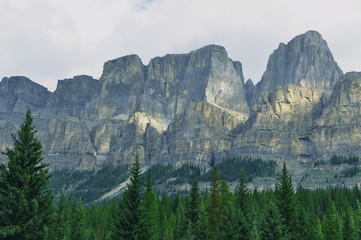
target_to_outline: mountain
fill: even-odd
[[[233,156],[256,156],[265,160],[272,159],[279,163],[285,161],[298,182],[303,180],[308,172],[312,172],[316,162],[329,159],[334,155],[359,155],[361,148],[358,143],[361,137],[360,112],[360,88],[361,74],[356,72],[344,74],[335,61],[326,42],[317,31],[309,31],[296,37],[286,44],[281,43],[271,55],[261,81],[254,85],[251,79],[244,83],[242,64],[229,58],[225,48],[215,45],[206,46],[186,54],[171,54],[151,59],[148,65],[144,65],[138,55],[131,55],[108,61],[104,65],[103,72],[99,80],[83,75],[59,81],[56,90],[52,92],[24,77],[3,78],[0,84],[0,148],[4,149],[12,144],[9,136],[20,124],[27,106],[32,109],[38,131],[38,137],[44,143],[45,159],[54,170],[66,169],[97,170],[107,166],[116,166],[130,163],[135,153],[139,153],[144,166],[148,167],[158,163],[191,163],[207,168]]]

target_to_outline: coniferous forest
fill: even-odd
[[[30,111],[28,111],[26,117],[17,134],[13,136],[14,147],[3,152],[8,156],[9,162],[0,166],[0,239],[8,240],[13,239],[95,240],[142,239],[163,240],[183,239],[201,240],[205,239],[216,240],[220,239],[285,240],[303,239],[308,240],[354,240],[361,239],[361,192],[356,185],[353,189],[326,189],[310,190],[300,187],[295,191],[286,164],[283,164],[275,189],[251,190],[246,185],[248,176],[240,172],[235,190],[231,192],[227,181],[221,179],[218,169],[214,167],[209,176],[211,180],[206,192],[201,193],[197,180],[193,180],[189,193],[169,196],[156,194],[153,188],[152,172],[148,171],[143,177],[138,156],[136,156],[130,170],[130,180],[119,200],[85,207],[79,200],[62,195],[56,200],[49,186],[50,176],[47,165],[43,163],[41,143],[36,139]],[[344,159],[334,159],[335,165]]]

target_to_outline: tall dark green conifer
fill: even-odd
[[[329,207],[326,215],[323,222],[323,229],[324,239],[331,240],[342,240],[342,226],[340,217],[336,209],[334,202],[332,202]]]
[[[238,207],[242,212],[245,217],[248,218],[250,217],[250,191],[247,186],[243,172],[241,172],[238,184],[235,189],[235,197],[236,203]]]
[[[249,224],[240,209],[235,207],[233,202],[228,202],[225,207],[222,214],[221,221],[218,227],[216,235],[218,237],[215,239],[244,240],[251,240],[251,233],[250,229]]]
[[[68,239],[67,236],[69,235],[70,223],[71,214],[70,213],[69,199],[66,199],[64,194],[62,191],[60,198],[59,205],[58,203],[57,215],[56,220],[57,218],[56,231],[55,229],[56,235],[56,239],[59,240],[64,240]]]
[[[89,239],[89,232],[87,228],[86,221],[85,213],[82,204],[79,202],[75,201],[73,204],[71,212],[71,218],[70,225],[69,238],[67,239],[74,240],[72,239],[81,240],[85,240]]]
[[[343,221],[343,229],[342,231],[344,240],[357,240],[358,238],[358,229],[356,229],[353,213],[351,207],[348,207],[344,215]]]
[[[273,202],[270,202],[263,217],[261,224],[260,231],[260,239],[263,240],[288,240],[290,239],[288,234],[287,233],[287,228],[278,209]]]
[[[18,240],[51,239],[55,237],[53,224],[55,212],[55,208],[53,202],[53,194],[48,185],[48,181],[50,177],[47,164],[42,163],[43,157],[42,145],[39,140],[35,137],[36,131],[33,125],[33,119],[29,109],[26,114],[26,118],[18,131],[16,136],[12,136],[14,144],[13,149],[7,149],[3,154],[7,155],[8,159],[7,165],[1,164],[0,167],[0,239],[4,240],[11,239]]]
[[[145,217],[145,211],[143,206],[142,183],[142,177],[139,159],[139,155],[136,155],[135,160],[131,168],[131,172],[130,183],[127,187],[120,202],[119,211],[115,217],[115,222],[111,232],[111,240],[134,240],[147,239],[147,233],[145,223],[144,221]]]
[[[144,201],[143,203],[145,211],[145,216],[144,221],[147,233],[148,234],[147,239],[152,240],[158,240],[160,235],[159,215],[158,204],[156,196],[153,190],[152,174],[150,170],[147,175],[146,186],[146,190],[144,194]]]
[[[199,192],[198,181],[194,180],[192,184],[190,195],[190,198],[185,212],[188,223],[189,222],[190,226],[190,230],[194,235],[198,226],[200,218],[201,204],[201,197]]]
[[[217,231],[218,224],[220,223],[220,219],[222,215],[223,205],[221,193],[221,183],[220,176],[219,176],[217,168],[214,167],[213,169],[211,186],[210,193],[208,201],[206,210],[207,212],[209,223],[209,233],[211,238],[214,238]]]
[[[278,180],[278,182],[276,186],[276,190],[277,206],[287,228],[289,232],[290,239],[296,240],[302,237],[298,235],[301,232],[297,215],[297,204],[295,196],[291,177],[289,174],[284,162],[281,175]]]

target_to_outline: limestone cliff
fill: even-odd
[[[349,73],[344,75],[333,58],[325,40],[316,31],[310,31],[296,37],[286,44],[282,44],[272,53],[261,81],[254,86],[252,80],[244,81],[241,63],[231,60],[223,46],[209,45],[186,54],[171,54],[151,59],[148,65],[144,65],[138,55],[131,55],[108,61],[104,65],[103,73],[99,80],[83,75],[59,81],[54,93],[24,77],[3,78],[0,84],[0,121],[1,149],[11,145],[10,135],[20,124],[27,107],[33,109],[38,136],[44,145],[45,159],[56,169],[68,168],[75,169],[98,169],[105,165],[115,165],[129,163],[135,154],[139,153],[144,164],[191,161],[204,166],[209,166],[229,156],[238,155],[255,155],[267,159],[274,159],[279,162],[286,161],[297,178],[301,178],[315,161],[336,154],[346,155],[359,153],[361,136],[361,78],[360,73]]]
[[[343,74],[341,70],[335,61],[327,43],[317,31],[309,31],[296,37],[286,44],[281,43],[277,49],[270,55],[266,70],[262,77],[261,81],[257,85],[257,98],[264,90],[271,90],[276,87],[291,84],[303,87],[308,87],[321,92],[329,91]]]

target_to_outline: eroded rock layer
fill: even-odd
[[[0,84],[0,122],[1,150],[12,145],[9,135],[19,126],[28,107],[32,109],[40,138],[44,145],[45,157],[54,169],[97,169],[110,164],[115,165],[129,163],[137,151],[145,164],[191,161],[207,167],[231,155],[253,155],[287,162],[296,174],[302,175],[314,161],[334,155],[359,155],[361,148],[361,73],[343,74],[334,59],[325,40],[316,31],[309,31],[294,38],[287,44],[281,44],[271,55],[265,72],[260,82],[255,85],[249,79],[245,84],[241,63],[231,60],[223,46],[210,45],[186,54],[172,54],[154,58],[145,66],[136,54],[105,62],[102,77],[98,80],[84,75],[59,81],[57,89],[52,92],[24,77],[3,78]]]

